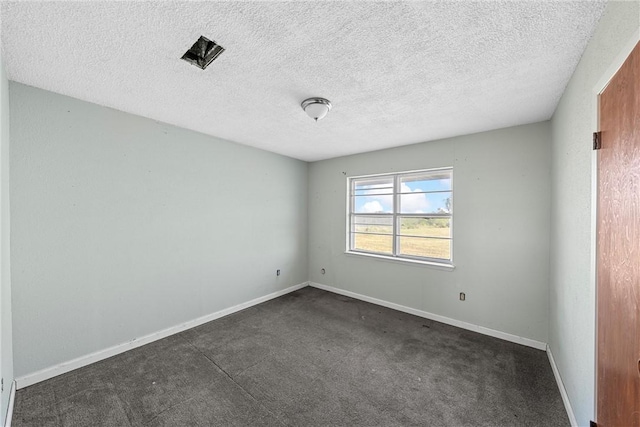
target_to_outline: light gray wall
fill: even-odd
[[[10,86],[11,118],[11,213],[15,373],[18,377],[179,324],[264,295],[307,281],[307,168],[306,163],[12,82]],[[282,269],[282,275],[276,278],[276,269]]]
[[[9,212],[9,152],[10,144],[9,140],[10,134],[9,90],[3,62],[0,55],[0,311],[0,331],[1,335],[0,344],[0,363],[1,375],[4,380],[4,389],[1,394],[0,419],[0,424],[4,425],[11,386],[13,379],[12,319],[10,258],[9,251],[10,221]]]
[[[552,119],[552,202],[550,304],[550,323],[549,344],[579,425],[587,425],[594,415],[595,359],[595,287],[590,274],[592,259],[590,251],[592,235],[591,229],[592,211],[592,155],[591,144],[592,132],[597,131],[595,120],[597,98],[594,92],[596,85],[640,25],[639,1],[631,2],[610,2],[569,83]]]
[[[309,165],[309,276],[312,281],[527,338],[546,342],[548,329],[549,220],[550,162],[550,128],[548,122],[534,124],[317,162]],[[454,166],[454,271],[445,271],[425,266],[378,260],[344,254],[346,235],[346,181],[348,176],[441,167]],[[459,292],[466,292],[466,302],[458,301]],[[322,268],[326,269],[326,275],[319,273]]]

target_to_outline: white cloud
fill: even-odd
[[[423,193],[419,194],[401,194],[401,206],[402,212],[407,213],[420,213],[429,212],[430,206],[429,202],[426,197],[426,194]],[[401,191],[404,193],[418,193],[423,190],[417,188],[413,190],[408,186],[404,182],[401,185]]]
[[[362,212],[367,213],[377,213],[382,212],[385,210],[384,209],[380,202],[376,200],[365,203],[362,208]]]

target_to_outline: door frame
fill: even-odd
[[[597,420],[597,400],[598,396],[597,371],[597,359],[598,353],[597,342],[597,306],[597,238],[598,170],[598,150],[593,150],[591,158],[591,214],[590,265],[590,289],[594,297],[593,299],[594,303],[592,310],[594,314],[593,331],[593,352],[594,356],[593,377],[594,390],[593,397],[593,420]],[[592,129],[599,131],[599,113],[600,109],[599,100],[599,96],[604,90],[610,81],[622,66],[635,47],[640,41],[640,28],[638,28],[630,39],[621,49],[607,69],[601,76],[592,90],[595,107],[591,119]]]

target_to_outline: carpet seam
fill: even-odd
[[[222,372],[238,387],[244,392],[252,398],[257,404],[271,415],[276,419],[284,426],[290,425],[284,421],[274,413],[270,409],[263,405],[261,401],[254,396],[240,384],[225,370],[219,365],[211,358],[191,342],[185,338],[181,336],[181,338],[191,346],[213,364],[217,368]]]

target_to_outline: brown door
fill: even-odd
[[[602,148],[598,151],[597,292],[597,426],[640,426],[640,42],[601,94],[599,111]]]

